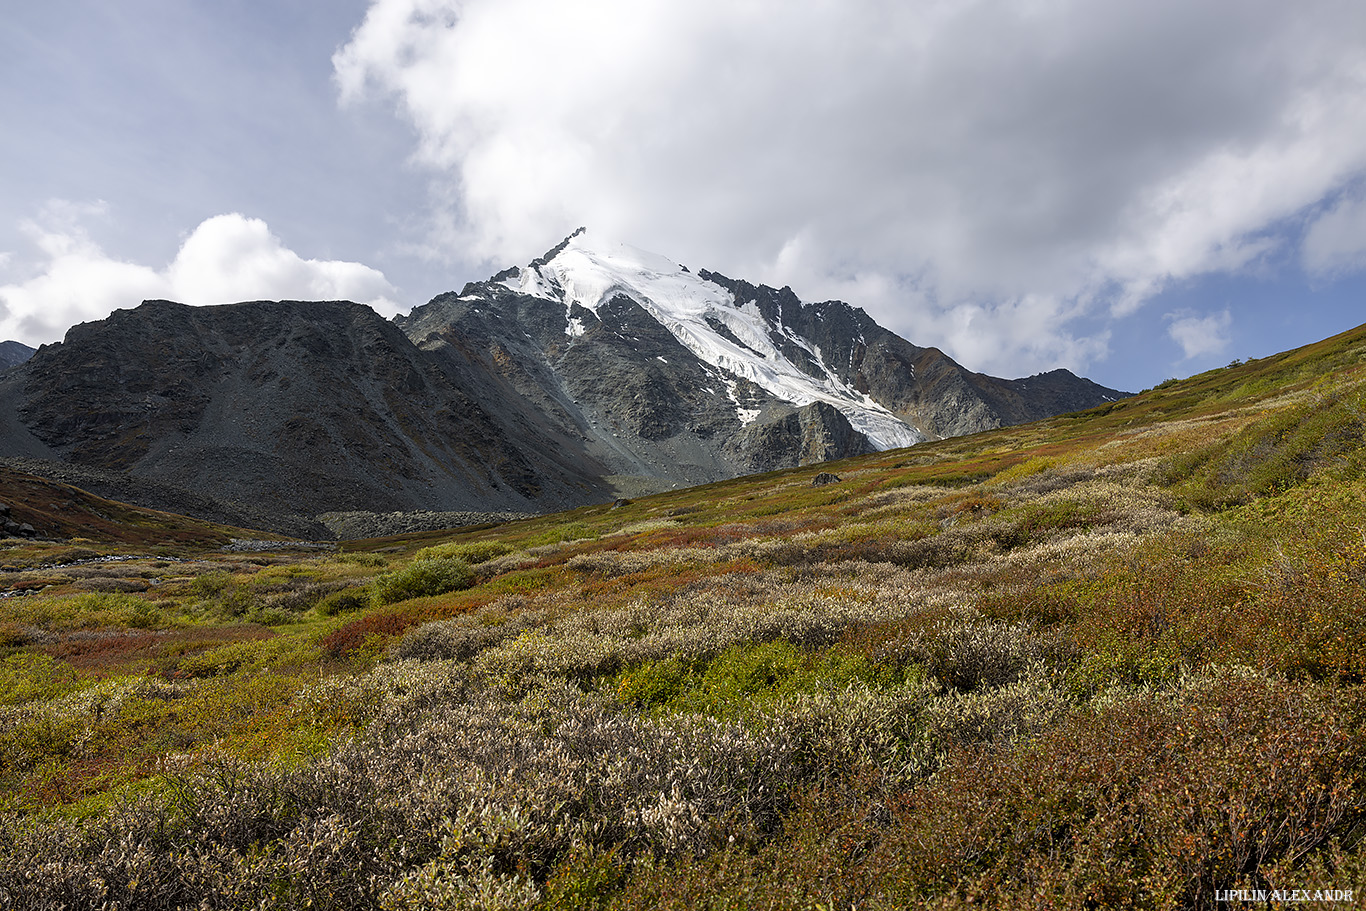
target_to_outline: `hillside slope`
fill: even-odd
[[[23,363],[36,351],[32,348],[16,341],[5,341],[0,343],[0,372]]]
[[[74,560],[68,545],[9,542],[0,568],[0,892],[13,908],[258,906],[406,909],[484,904],[532,909],[851,908],[1222,908],[1238,890],[1301,889],[1308,907],[1351,907],[1366,890],[1366,547],[1366,326],[1312,346],[1204,374],[1080,413],[825,464],[760,474],[491,527],[349,543],[339,552],[178,547],[170,554],[107,545]]]

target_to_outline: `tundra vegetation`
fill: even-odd
[[[489,528],[345,543],[339,550],[224,551],[226,534],[12,543],[0,552],[0,606],[0,898],[7,908],[549,909],[1216,908],[1219,890],[1332,888],[1366,896],[1366,328],[1284,355],[1236,364],[1077,415],[805,469],[763,475]],[[842,481],[813,488],[823,469]]]

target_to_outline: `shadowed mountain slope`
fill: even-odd
[[[101,321],[72,328],[62,345],[46,346],[0,385],[0,396],[11,402],[29,437],[24,455],[48,456],[91,468],[117,470],[275,513],[309,515],[331,509],[396,510],[422,505],[439,509],[559,507],[606,495],[591,469],[564,461],[517,402],[478,402],[463,391],[474,385],[453,356],[438,362],[421,354],[396,327],[363,305],[341,302],[260,302],[201,308],[155,300]]]

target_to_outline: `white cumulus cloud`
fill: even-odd
[[[1203,316],[1184,311],[1167,314],[1168,335],[1182,348],[1186,361],[1205,355],[1217,354],[1226,350],[1231,340],[1229,333],[1232,323],[1232,314],[1227,308],[1220,312]]]
[[[1069,320],[1131,312],[1174,280],[1245,268],[1282,241],[1276,227],[1345,187],[1366,168],[1366,5],[1317,0],[1288,5],[1270,0],[1159,0],[905,3],[756,0],[372,0],[366,18],[333,60],[342,98],[390,97],[416,132],[417,158],[434,171],[434,198],[449,201],[434,219],[433,247],[503,265],[525,262],[580,223],[696,265],[792,286],[805,297],[845,296],[920,343],[938,343],[1018,371],[1097,359],[1109,345],[1102,329],[1081,338]]]
[[[393,291],[381,272],[359,263],[305,259],[282,245],[263,221],[234,214],[214,216],[200,224],[185,241],[165,275],[177,299],[194,305],[251,299],[353,300],[384,306],[393,306],[386,296]]]
[[[169,265],[159,269],[112,258],[93,240],[84,225],[89,218],[105,215],[103,206],[56,201],[47,206],[40,217],[23,224],[24,231],[42,255],[24,277],[0,286],[0,336],[36,344],[57,340],[72,324],[105,317],[115,309],[135,306],[145,299],[161,298],[198,305],[265,299],[348,300],[369,304],[388,316],[397,311],[392,287],[381,272],[360,263],[306,259],[284,246],[263,221],[234,213],[211,217],[192,230]]]

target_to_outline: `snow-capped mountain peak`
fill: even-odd
[[[805,304],[788,288],[774,288],[697,268],[580,230],[525,266],[506,269],[415,309],[397,322],[409,337],[511,415],[529,409],[558,452],[572,453],[622,490],[649,488],[664,481],[698,483],[755,472],[854,456],[1086,408],[1118,394],[1060,370],[1023,382],[969,372],[936,349],[919,347],[883,327],[857,307],[837,300]]]
[[[722,380],[747,379],[776,398],[800,408],[821,401],[834,407],[879,450],[907,446],[926,440],[926,436],[875,401],[845,384],[823,359],[819,346],[779,323],[771,323],[753,300],[737,301],[731,291],[662,256],[623,244],[602,241],[581,229],[547,259],[523,269],[502,284],[511,291],[561,303],[565,308],[565,333],[572,338],[582,334],[583,326],[573,314],[575,304],[593,313],[619,295],[634,301],[699,359],[721,373]],[[793,363],[774,342],[775,333],[809,352],[823,379]],[[736,402],[736,412],[743,425],[753,420],[755,413]]]

